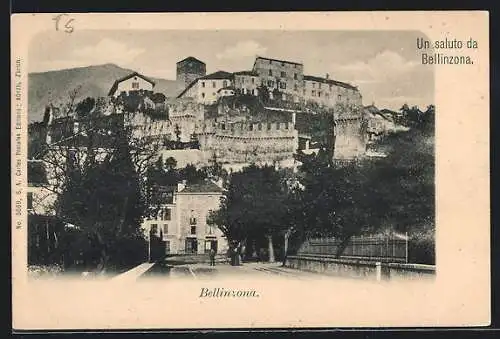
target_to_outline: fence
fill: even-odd
[[[344,259],[358,259],[374,261],[400,263],[408,263],[408,242],[407,237],[386,237],[360,236],[351,238],[340,257]],[[311,239],[304,242],[299,249],[297,255],[319,255],[327,257],[334,257],[336,254],[341,242],[332,238],[320,238],[318,239]]]

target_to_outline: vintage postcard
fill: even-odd
[[[355,12],[88,14],[57,13],[12,15],[12,66],[12,252],[13,328],[19,330],[341,328],[485,326],[490,324],[489,114],[489,58],[488,13],[477,11],[423,12]]]

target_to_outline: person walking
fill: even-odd
[[[214,249],[212,248],[209,253],[210,259],[210,266],[215,266],[215,254],[216,254]]]

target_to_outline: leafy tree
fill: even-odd
[[[144,259],[145,244],[140,226],[146,208],[141,190],[141,184],[139,176],[132,161],[130,145],[126,141],[126,137],[121,139],[109,160],[103,161],[88,161],[83,172],[77,165],[71,163],[75,158],[67,158],[71,169],[64,190],[57,200],[58,214],[64,221],[80,226],[82,239],[89,246],[84,246],[85,255],[91,265],[103,272],[110,266],[122,266],[127,264],[136,263]],[[123,255],[123,251],[128,251],[128,255]]]
[[[78,118],[82,118],[87,117],[90,113],[95,107],[96,105],[96,101],[95,99],[91,97],[87,97],[76,105],[75,111],[78,117]]]
[[[269,89],[263,84],[261,84],[257,89],[258,97],[264,104],[268,103],[270,99],[269,93]]]
[[[287,192],[285,184],[279,172],[272,166],[259,167],[252,165],[245,168],[240,172],[232,174],[227,193],[222,199],[220,209],[211,215],[211,222],[217,225],[231,242],[251,244],[252,240],[261,241],[267,241],[270,261],[274,261],[274,253],[273,236],[283,229],[289,226],[283,223],[288,212],[287,203]]]
[[[177,168],[177,163],[176,159],[172,157],[168,157],[165,161],[164,165],[166,170],[169,172],[175,170],[176,166]]]
[[[175,132],[177,142],[180,142],[181,140],[181,133],[182,133],[179,125],[177,123],[174,128],[174,134]]]

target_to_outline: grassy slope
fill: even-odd
[[[28,105],[28,122],[39,121],[43,118],[44,107],[51,102],[57,104],[68,101],[68,92],[80,86],[79,95],[78,99],[82,99],[89,96],[92,97],[107,96],[108,92],[115,80],[134,71],[122,68],[113,64],[100,65],[29,74]],[[156,82],[155,91],[163,93],[167,96],[175,96],[182,90],[183,86],[174,80],[169,80],[153,78],[151,79]]]

